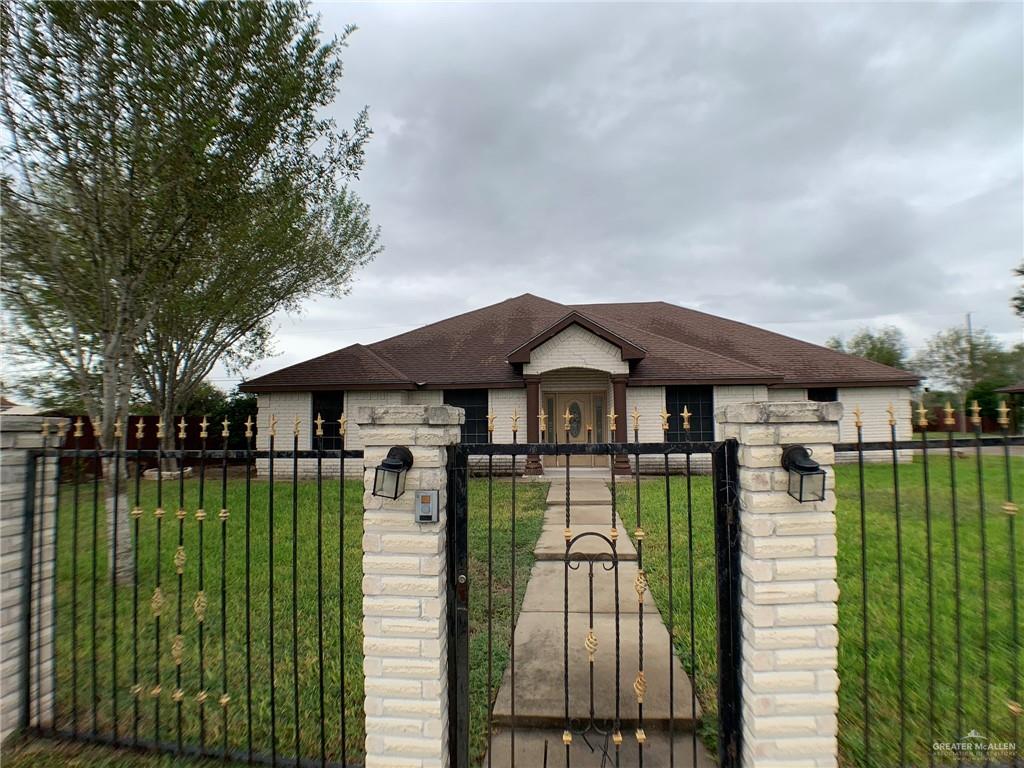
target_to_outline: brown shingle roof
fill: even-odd
[[[369,345],[354,345],[245,382],[240,389],[251,391],[369,388],[399,388],[468,386],[515,387],[523,384],[520,366],[508,363],[508,356],[576,312],[584,323],[593,323],[636,347],[630,381],[636,383],[760,383],[777,386],[861,386],[874,384],[911,385],[919,379],[913,374],[723,318],[661,302],[567,305],[526,294],[466,313]]]
[[[995,390],[1003,393],[1018,394],[1024,394],[1024,380],[1023,380],[1014,384]]]

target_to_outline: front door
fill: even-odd
[[[597,422],[601,417],[597,410],[604,399],[604,393],[556,393],[550,394],[545,398],[549,405],[554,405],[554,412],[547,415],[550,431],[549,442],[564,443],[584,443],[597,441],[600,435],[602,425]],[[607,456],[575,455],[570,457],[572,466],[589,467],[607,465]],[[546,465],[564,467],[567,457],[563,456],[547,457]],[[567,433],[565,427],[565,415],[567,411],[569,415],[569,428]]]

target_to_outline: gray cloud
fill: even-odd
[[[367,342],[526,291],[563,301],[666,299],[815,341],[874,322],[898,323],[915,342],[975,311],[975,322],[1013,341],[1021,338],[1021,325],[1007,306],[1014,284],[1010,269],[1021,261],[1024,201],[1022,5],[1016,4],[804,4],[781,5],[412,5],[316,5],[328,33],[354,22],[360,27],[345,55],[346,75],[333,112],[343,124],[368,103],[375,132],[358,192],[370,203],[387,248],[342,301],[310,301],[301,317],[281,317],[280,356],[253,368],[254,374],[358,341]]]

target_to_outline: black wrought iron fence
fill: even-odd
[[[98,475],[85,482],[57,483],[55,542],[45,549],[39,525],[25,565],[36,581],[52,579],[54,637],[53,666],[43,664],[46,644],[37,619],[27,657],[35,660],[25,690],[50,677],[54,692],[52,722],[39,696],[29,697],[24,721],[46,724],[45,734],[112,745],[281,765],[348,766],[363,755],[363,688],[361,634],[362,481],[345,478],[347,467],[361,470],[362,450],[299,450],[299,428],[280,438],[272,424],[266,449],[256,450],[251,423],[246,425],[245,450],[207,450],[204,419],[199,450],[183,450],[185,425],[179,426],[173,450],[81,450],[81,423],[64,439],[35,452],[34,476],[67,459],[84,458],[109,466],[112,486],[102,486]],[[28,520],[34,520],[45,504],[30,494]]]
[[[1018,550],[1021,545],[1017,500],[1024,491],[1024,437],[1010,437],[1005,409],[1000,416],[1000,436],[983,436],[976,402],[971,415],[974,438],[955,438],[955,411],[947,405],[941,425],[947,432],[945,439],[928,439],[928,411],[917,410],[918,439],[897,440],[897,420],[890,406],[890,440],[864,442],[860,412],[855,412],[858,440],[835,445],[835,450],[855,452],[858,461],[843,480],[856,480],[857,486],[839,489],[840,660],[840,733],[842,762],[855,766],[1022,765],[1021,704],[1022,633],[1019,586],[1022,576]]]

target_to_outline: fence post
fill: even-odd
[[[54,624],[53,579],[55,555],[56,513],[56,459],[38,460],[30,453],[43,447],[42,416],[6,415],[0,419],[0,534],[0,623],[5,628],[0,643],[0,741],[16,730],[29,726],[47,728],[53,724],[54,693],[53,688]],[[51,418],[47,447],[55,447],[64,434]]]
[[[730,404],[717,410],[724,437],[738,439],[738,474],[740,513],[742,662],[741,675],[743,739],[742,756],[743,768],[820,768],[838,765],[837,715],[838,709],[838,596],[833,444],[838,441],[842,404],[801,401]],[[781,466],[782,447],[793,444],[805,445],[827,473],[825,501],[800,503],[788,494],[788,473]]]
[[[364,444],[363,612],[366,737],[366,768],[381,768],[397,764],[448,767],[447,568],[446,535],[447,509],[447,446],[458,443],[465,411],[448,406],[397,406],[358,407],[355,416]],[[407,446],[413,454],[413,465],[408,474],[405,493],[395,501],[372,496],[374,470],[392,446]],[[425,524],[414,522],[414,503],[421,490],[439,491],[439,523]]]

